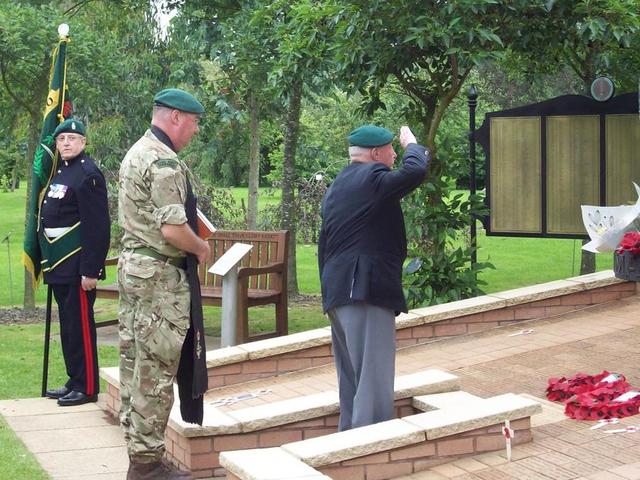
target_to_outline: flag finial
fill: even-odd
[[[58,33],[61,38],[65,38],[68,37],[69,31],[69,25],[65,23],[63,23],[58,26]]]

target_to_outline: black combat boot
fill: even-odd
[[[190,473],[178,469],[164,462],[157,461],[159,462],[145,463],[139,463],[131,462],[128,470],[126,480],[194,480]]]

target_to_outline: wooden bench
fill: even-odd
[[[218,230],[208,238],[211,254],[204,264],[199,265],[199,275],[202,293],[202,302],[204,306],[220,306],[222,298],[221,277],[208,273],[210,266],[235,243],[240,242],[254,245],[242,262],[238,272],[238,284],[236,338],[238,344],[276,336],[286,335],[288,331],[288,305],[287,284],[289,231],[228,231]],[[248,321],[248,308],[256,306],[275,304],[275,331],[250,336]],[[117,285],[97,285],[97,298],[118,299]],[[117,265],[117,257],[105,261],[105,266]]]

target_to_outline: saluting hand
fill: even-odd
[[[402,147],[404,150],[409,144],[413,143],[417,144],[416,138],[408,126],[401,126],[399,140]]]

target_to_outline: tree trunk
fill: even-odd
[[[11,192],[13,192],[18,188],[19,184],[19,171],[22,167],[23,166],[18,164],[21,162],[16,162],[16,164],[12,170],[10,184],[9,188]]]
[[[28,217],[30,213],[29,208],[29,201],[31,196],[32,182],[32,170],[34,154],[39,140],[40,117],[34,118],[32,114],[30,123],[29,138],[27,151],[25,161],[25,174],[27,182],[27,188],[25,204],[25,209],[24,226],[26,231],[28,221]],[[26,311],[31,311],[35,309],[35,293],[30,272],[24,267],[24,285],[23,308]]]
[[[584,274],[594,273],[596,268],[596,258],[595,253],[591,252],[581,249],[581,258],[580,275],[586,275]],[[583,240],[582,243],[583,246],[590,241],[587,240]]]
[[[286,128],[284,143],[283,176],[282,185],[282,219],[281,224],[283,229],[289,230],[290,234],[289,241],[288,268],[288,295],[298,295],[296,260],[296,216],[295,193],[295,158],[299,129],[302,89],[301,79],[297,78],[291,88],[289,102],[287,111]]]
[[[259,103],[254,92],[251,90],[249,99],[250,121],[250,143],[249,162],[248,185],[247,229],[254,231],[257,227],[258,199],[259,175],[259,155],[260,139],[259,135],[260,119]]]
[[[20,174],[26,167],[23,156],[17,155],[16,160],[11,170],[11,175],[9,187],[10,191],[13,192],[19,187]],[[16,124],[17,113],[14,110],[14,114],[10,122],[14,125]]]
[[[19,187],[20,173],[25,172],[27,176],[30,173],[27,168],[27,164],[24,157],[19,156],[16,161],[12,169],[11,178],[10,191],[13,192]]]

